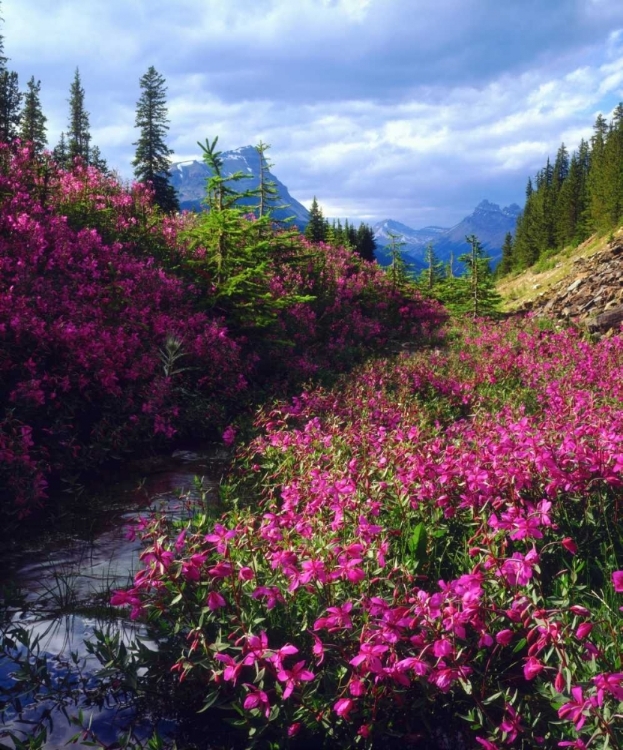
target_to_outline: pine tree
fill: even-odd
[[[107,162],[105,158],[101,154],[100,150],[98,146],[94,146],[91,150],[90,155],[90,164],[99,171],[104,174],[108,174],[109,170]]]
[[[52,152],[52,157],[60,168],[65,169],[69,168],[70,165],[67,144],[64,132],[61,132],[59,142]]]
[[[607,205],[607,192],[605,160],[605,149],[608,130],[608,124],[603,116],[599,115],[595,122],[593,135],[591,139],[591,166],[589,178],[590,221],[593,229],[608,229]]]
[[[304,231],[304,235],[310,242],[318,243],[326,241],[327,231],[323,213],[318,204],[316,197],[314,196],[309,213],[309,221]]]
[[[81,158],[85,163],[89,164],[89,150],[91,138],[90,132],[89,115],[85,108],[85,92],[82,86],[78,67],[76,69],[74,79],[71,85],[69,102],[70,108],[67,136],[67,143],[68,157],[71,164],[76,157]]]
[[[362,222],[357,229],[356,244],[356,252],[366,261],[372,262],[376,261],[375,252],[377,245],[372,227]]]
[[[277,209],[287,208],[284,204],[276,205],[279,194],[275,180],[270,179],[269,173],[270,169],[273,165],[266,157],[266,152],[271,148],[270,144],[263,143],[260,139],[260,142],[254,147],[259,156],[259,184],[257,189],[258,205],[258,219]]]
[[[45,148],[47,143],[46,128],[47,117],[43,114],[39,97],[41,85],[40,81],[36,81],[33,75],[26,85],[28,89],[24,99],[24,107],[21,115],[20,132],[20,137],[23,141],[32,143],[35,153],[41,154]]]
[[[8,58],[4,54],[4,38],[0,34],[0,141],[11,142],[18,136],[18,130],[20,122],[20,110],[22,95],[19,90],[18,74],[7,69]]]
[[[435,287],[445,279],[444,267],[444,263],[440,261],[434,249],[433,243],[429,242],[426,247],[425,252],[425,260],[426,266],[422,271],[419,277],[419,284],[428,295],[432,294]]]
[[[410,269],[402,254],[401,249],[406,243],[401,235],[390,232],[387,233],[390,240],[390,252],[391,262],[386,272],[389,274],[392,281],[392,285],[394,289],[401,288],[408,284],[410,280]]]
[[[514,250],[513,243],[513,237],[511,232],[509,232],[505,235],[505,239],[502,248],[502,256],[499,264],[496,270],[495,276],[499,278],[509,273],[513,270],[514,263],[513,250]]]
[[[179,211],[179,204],[175,190],[169,181],[170,157],[174,152],[165,144],[165,137],[169,128],[167,114],[165,78],[151,65],[147,72],[140,80],[141,95],[137,104],[135,126],[140,129],[139,140],[133,144],[137,147],[133,163],[135,177],[142,182],[150,182],[155,192],[154,202],[165,212]]]
[[[467,272],[465,278],[467,295],[460,305],[461,311],[470,313],[475,316],[490,315],[498,309],[501,299],[495,288],[494,282],[489,263],[489,259],[485,255],[481,244],[475,235],[466,236],[466,242],[470,245],[471,249],[469,253],[461,255],[459,259],[467,266]]]

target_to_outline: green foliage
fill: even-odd
[[[85,92],[82,86],[78,67],[76,69],[74,79],[71,85],[69,102],[70,108],[67,136],[67,154],[70,162],[76,157],[81,157],[85,163],[89,163],[89,152],[91,137],[90,133],[89,114],[86,110],[84,101]]]
[[[536,174],[534,183],[528,180],[525,208],[518,221],[512,252],[503,259],[498,276],[514,271],[520,271],[537,263],[542,256],[556,254],[568,245],[577,245],[585,240],[594,232],[605,233],[618,226],[623,219],[623,102],[615,109],[610,125],[601,114],[596,120],[590,144],[582,139],[577,151],[570,156],[564,144],[559,148],[553,167],[548,159],[546,166]]]
[[[421,273],[419,279],[419,285],[426,294],[433,295],[436,287],[445,280],[446,276],[444,265],[442,261],[440,261],[435,252],[433,244],[429,243],[426,248],[425,255],[425,259],[427,266]]]
[[[216,151],[218,136],[211,143],[207,138],[204,144],[198,143],[203,152],[203,160],[211,171],[206,183],[206,211],[194,217],[193,224],[181,235],[189,244],[190,255],[184,260],[185,269],[210,285],[210,294],[205,304],[231,317],[233,326],[244,328],[263,328],[274,322],[278,311],[296,302],[308,300],[305,296],[274,295],[266,284],[267,270],[270,263],[277,258],[284,262],[287,258],[287,246],[292,235],[273,233],[271,215],[265,202],[262,215],[254,221],[246,219],[248,208],[239,204],[241,199],[259,195],[258,191],[236,189],[236,185],[250,176],[240,171],[230,175],[223,174],[222,152]]]
[[[20,110],[22,95],[19,90],[17,73],[7,69],[8,60],[4,55],[4,39],[0,34],[0,141],[10,142],[17,137],[20,120]]]
[[[137,147],[133,163],[135,175],[138,181],[151,183],[155,193],[155,202],[164,211],[169,213],[179,210],[179,204],[175,190],[168,180],[169,168],[169,158],[173,152],[166,144],[165,139],[168,128],[165,78],[151,65],[140,81],[141,95],[137,104],[135,126],[140,129],[139,140],[133,144]]]
[[[310,217],[304,233],[305,237],[312,242],[317,243],[323,242],[327,240],[328,232],[322,210],[319,206],[316,197],[314,196],[309,214]]]
[[[45,148],[47,143],[46,128],[47,119],[42,111],[39,95],[40,95],[41,83],[32,76],[27,84],[28,89],[24,99],[24,107],[21,115],[20,128],[20,137],[22,141],[33,143],[34,153],[41,154]]]

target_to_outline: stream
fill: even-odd
[[[5,625],[22,627],[31,640],[36,639],[40,656],[44,657],[51,680],[68,680],[71,671],[81,672],[83,688],[102,665],[86,648],[85,640],[92,639],[96,630],[118,635],[126,643],[138,637],[147,647],[155,648],[142,627],[129,620],[120,619],[121,612],[117,610],[113,614],[109,605],[110,591],[128,585],[138,568],[141,545],[128,531],[138,519],[156,511],[180,517],[200,501],[217,502],[219,480],[228,455],[221,447],[209,446],[195,451],[175,451],[171,456],[137,463],[123,478],[111,481],[101,490],[82,497],[74,510],[54,523],[33,541],[5,554],[0,575],[0,611]],[[0,707],[0,747],[15,747],[10,734],[22,740],[33,736],[33,728],[47,710],[49,717],[46,742],[40,747],[52,750],[63,746],[80,730],[66,719],[62,709],[41,695],[21,695],[21,711],[17,711],[13,701]],[[117,704],[100,707],[86,706],[83,714],[101,743],[111,744],[134,716],[134,708]],[[14,660],[0,653],[0,688],[3,692],[15,686],[18,668]],[[77,715],[80,705],[67,705],[67,713]],[[82,748],[90,746],[79,741],[70,747]],[[144,736],[149,736],[154,728],[145,725]]]

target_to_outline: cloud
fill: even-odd
[[[303,203],[317,195],[327,214],[381,219],[390,216],[411,225],[455,223],[483,197],[502,203],[522,200],[525,182],[564,141],[570,149],[589,136],[596,113],[609,114],[623,93],[623,2],[612,0],[358,0],[179,0],[175,4],[164,0],[12,0],[3,3],[5,51],[23,83],[33,74],[42,81],[42,98],[52,146],[67,123],[69,86],[77,65],[80,69],[94,138],[111,165],[129,178],[133,153],[135,104],[140,94],[139,79],[152,63],[167,79],[170,126],[169,143],[179,161],[197,156],[197,141],[218,135],[224,149],[267,140],[278,176]]]

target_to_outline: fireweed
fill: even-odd
[[[278,743],[306,741],[384,746],[393,736],[414,743],[431,735],[448,714],[466,719],[462,736],[474,747],[623,747],[622,711],[623,679],[621,620],[623,603],[623,539],[619,521],[623,458],[623,338],[619,335],[592,345],[572,331],[544,332],[531,323],[474,324],[454,348],[383,360],[364,366],[330,390],[312,389],[257,414],[258,437],[242,449],[230,485],[222,489],[227,511],[216,523],[202,514],[180,525],[157,518],[144,534],[143,566],[130,590],[114,594],[114,604],[131,606],[131,617],[147,619],[161,638],[163,658],[188,706],[230,708],[252,741]]]
[[[189,247],[182,236],[198,220],[190,214],[163,218],[153,204],[153,192],[143,184],[126,186],[77,160],[72,171],[59,170],[49,158],[34,159],[28,147],[0,145],[0,484],[4,485],[2,513],[11,511],[23,517],[45,499],[49,480],[93,468],[149,441],[205,431],[245,406],[250,383],[272,391],[277,383],[291,384],[323,370],[345,369],[394,336],[424,339],[434,334],[446,317],[439,306],[421,300],[417,294],[393,291],[380,268],[357,259],[350,251],[326,246],[312,247],[302,239],[289,239],[289,265],[275,257],[257,280],[258,296],[274,300],[279,313],[271,325],[238,331],[230,325],[235,316],[209,302],[218,290],[200,261],[206,249]],[[280,304],[289,294],[307,303]],[[176,367],[172,368],[170,342],[175,342]]]

